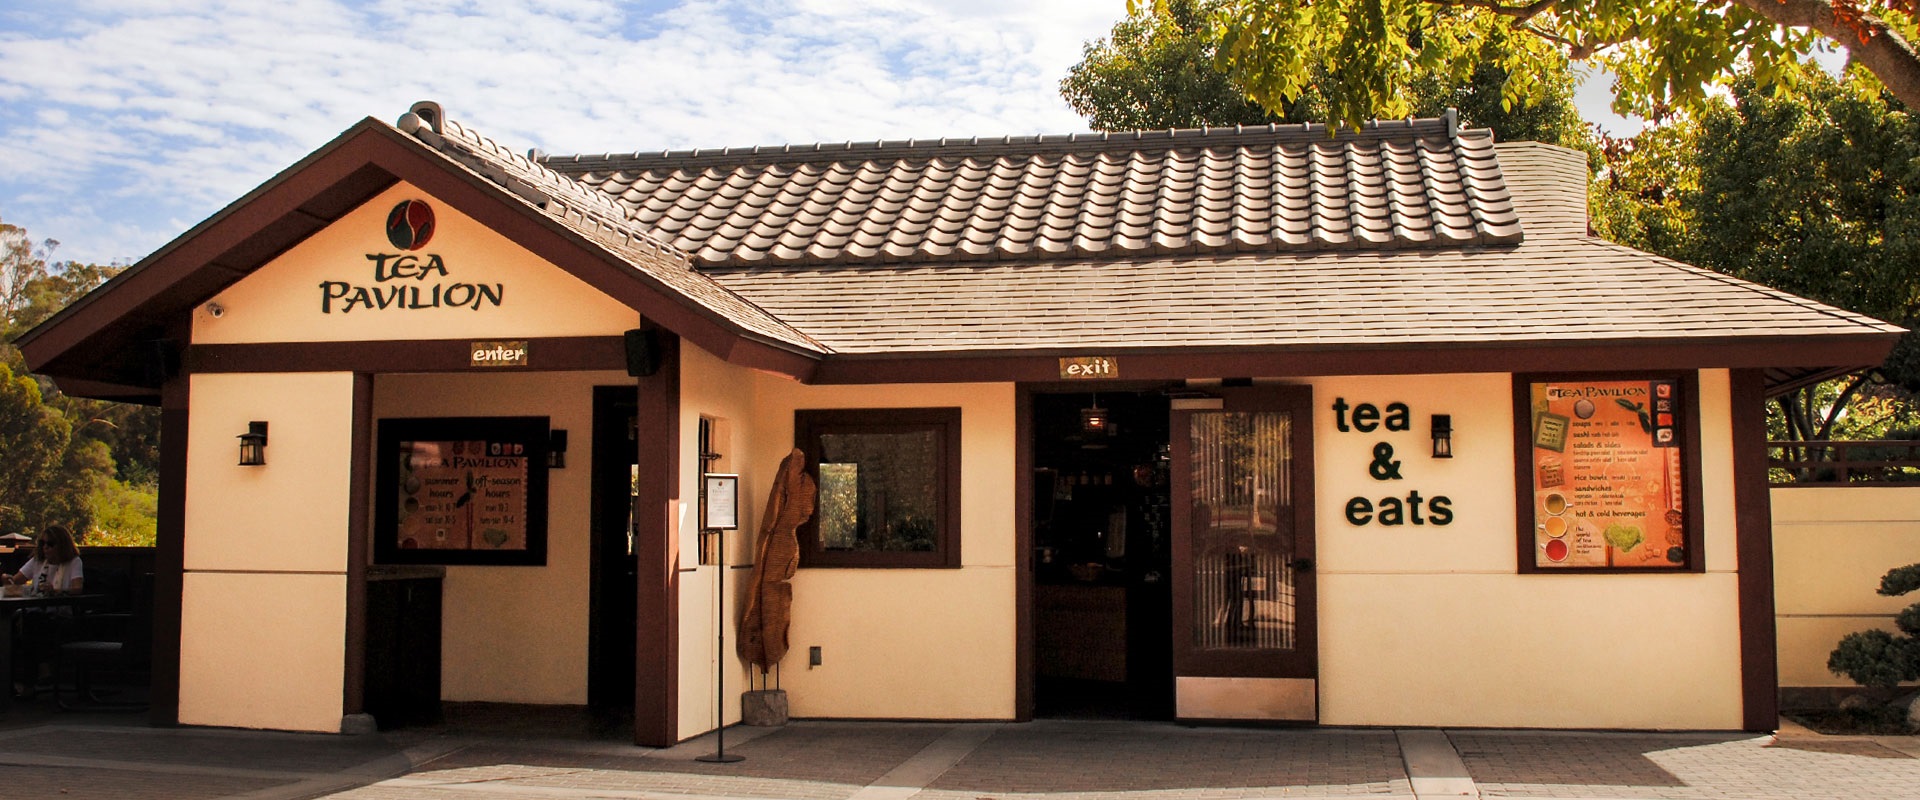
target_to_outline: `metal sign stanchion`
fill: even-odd
[[[743,761],[745,756],[725,753],[725,681],[726,663],[725,630],[726,616],[725,590],[728,567],[725,543],[726,531],[737,529],[737,475],[709,474],[704,474],[702,506],[703,529],[716,537],[716,621],[717,641],[716,678],[717,747],[715,753],[696,757],[696,761],[708,763],[733,763]]]

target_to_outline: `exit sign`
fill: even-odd
[[[1088,356],[1090,357],[1059,358],[1060,378],[1069,380],[1092,379],[1110,379],[1119,377],[1117,358],[1106,356]]]

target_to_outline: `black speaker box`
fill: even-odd
[[[660,349],[657,335],[653,330],[635,329],[624,332],[627,370],[631,377],[647,377],[656,373],[660,367]]]

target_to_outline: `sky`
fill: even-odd
[[[144,257],[368,115],[391,124],[416,100],[434,99],[454,118],[513,148],[570,154],[770,144],[1064,133],[1088,130],[1058,95],[1058,83],[1089,41],[1103,37],[1126,10],[1122,0],[382,0],[10,0],[0,4],[0,221],[25,227],[34,241],[57,239],[55,259],[127,264]],[[1592,80],[1576,98],[1589,119],[1605,118],[1605,81]],[[1609,130],[1632,132],[1615,117]]]

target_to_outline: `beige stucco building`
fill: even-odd
[[[557,157],[516,154],[419,103],[394,126],[366,119],[22,339],[30,365],[76,395],[158,402],[165,415],[155,716],[187,724],[333,732],[367,708],[368,582],[390,567],[433,566],[441,582],[438,695],[448,701],[591,705],[632,712],[637,743],[670,744],[739,718],[732,692],[751,677],[729,645],[763,504],[781,459],[798,447],[820,487],[820,512],[802,532],[789,653],[777,677],[798,717],[1009,721],[1094,707],[1145,716],[1339,725],[1771,729],[1775,720],[1775,649],[1763,393],[1883,359],[1900,328],[1595,239],[1586,228],[1584,155],[1426,119],[1338,133],[1307,126]],[[715,609],[720,569],[702,540],[703,473],[738,474],[739,530],[727,535],[727,607]],[[264,464],[237,464],[236,437],[266,421]],[[716,712],[716,668],[731,690]]]

